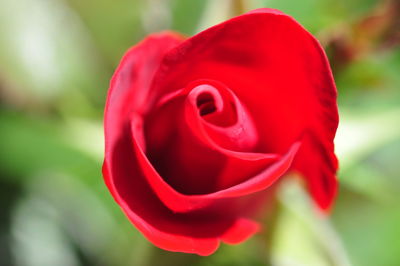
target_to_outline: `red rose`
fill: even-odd
[[[250,218],[263,192],[290,169],[302,173],[312,196],[323,211],[329,208],[335,196],[337,185],[336,177],[337,161],[334,152],[333,140],[338,122],[335,85],[327,58],[317,40],[292,18],[276,10],[259,9],[224,22],[187,39],[171,32],[151,35],[128,51],[122,60],[111,81],[105,112],[105,160],[103,170],[105,181],[113,196],[133,224],[156,246],[168,250],[209,255],[216,250],[220,242],[239,243],[255,233],[260,227]]]

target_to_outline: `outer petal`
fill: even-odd
[[[133,47],[125,54],[120,63],[111,80],[106,103],[104,123],[105,131],[105,156],[107,157],[110,147],[112,147],[121,133],[123,125],[130,119],[130,115],[134,112],[139,113],[143,113],[146,108],[145,102],[147,99],[150,85],[156,71],[159,67],[160,63],[166,52],[175,47],[183,41],[183,38],[173,33],[164,33],[150,36],[139,44]],[[141,144],[143,144],[143,139],[141,139]]]
[[[166,55],[153,83],[153,89],[159,92],[152,101],[157,101],[161,96],[182,88],[191,81],[201,79],[212,79],[220,81],[228,86],[246,106],[254,118],[262,142],[260,152],[282,154],[302,135],[306,140],[295,160],[294,168],[304,174],[312,195],[322,209],[328,209],[334,198],[337,185],[336,176],[337,162],[333,148],[333,140],[338,122],[338,115],[336,101],[336,90],[329,65],[324,52],[317,40],[292,18],[278,11],[270,9],[260,9],[232,19],[206,30],[187,40]]]
[[[209,255],[217,249],[220,241],[225,241],[229,243],[234,243],[242,241],[257,231],[258,227],[254,222],[228,214],[224,215],[213,212],[178,214],[174,213],[163,204],[154,193],[144,178],[133,149],[133,144],[130,131],[130,121],[133,116],[146,111],[143,103],[146,101],[149,85],[158,66],[165,53],[182,41],[177,35],[166,33],[152,36],[130,50],[123,59],[111,82],[105,113],[105,159],[103,167],[104,180],[114,198],[131,221],[147,238],[157,246],[168,250]]]
[[[104,161],[103,172],[105,181],[114,198],[131,221],[144,235],[147,239],[157,246],[166,250],[190,253],[195,253],[201,255],[209,255],[217,249],[220,241],[231,243],[238,243],[246,239],[258,231],[259,227],[257,224],[245,218],[236,218],[228,215],[224,215],[201,213],[196,213],[181,215],[172,212],[163,205],[153,193],[142,176],[131,151],[128,151],[129,147],[129,136],[121,138],[116,145],[112,156]]]

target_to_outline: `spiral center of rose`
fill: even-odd
[[[234,101],[234,97],[228,90],[228,89],[221,86],[217,86],[220,84],[211,84],[205,83],[203,84],[197,84],[193,86],[189,85],[187,89],[189,92],[187,97],[193,108],[196,108],[199,115],[205,121],[219,127],[226,127],[234,125],[237,121],[237,113],[236,106]]]
[[[146,117],[145,133],[147,150],[146,154],[152,164],[163,179],[178,191],[189,194],[202,194],[214,192],[236,184],[246,179],[248,172],[238,173],[236,177],[228,180],[217,178],[226,167],[228,154],[240,152],[249,153],[256,151],[259,139],[257,131],[251,115],[243,104],[229,87],[220,82],[212,80],[197,80],[178,91],[173,92],[159,100],[158,108]],[[257,167],[251,171],[252,175],[261,169]],[[173,163],[180,166],[175,168],[168,167]],[[204,174],[204,169],[207,169],[207,175]]]
[[[210,93],[205,92],[200,94],[197,99],[196,104],[199,110],[199,114],[202,116],[204,116],[212,113],[216,111],[217,110],[216,107],[215,103],[214,98]]]

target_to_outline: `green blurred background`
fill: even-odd
[[[0,6],[0,266],[67,266],[90,265],[109,266],[154,265],[248,265],[309,266],[340,265],[371,266],[400,266],[400,14],[400,0],[240,0],[17,0],[2,0]],[[304,190],[294,181],[286,181],[279,192],[279,202],[274,221],[265,225],[265,232],[240,245],[224,245],[213,255],[208,257],[166,252],[154,247],[129,223],[111,197],[102,181],[101,169],[103,148],[102,121],[103,109],[109,80],[123,53],[130,47],[150,33],[166,29],[172,29],[190,35],[228,18],[257,7],[273,7],[291,15],[319,39],[328,52],[338,87],[341,122],[335,144],[341,167],[339,176],[341,184],[339,196],[331,217],[322,217],[315,209]]]

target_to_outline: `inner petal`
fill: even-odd
[[[197,99],[197,103],[196,103],[199,110],[199,114],[202,116],[207,116],[205,115],[211,114],[217,110],[213,96],[209,93],[205,92],[200,94]]]
[[[217,86],[215,82],[211,82],[206,80],[201,80],[192,83],[188,85],[185,89],[188,93],[187,98],[188,102],[193,106],[190,106],[198,110],[198,113],[204,121],[205,121],[219,127],[227,127],[233,125],[237,120],[237,116],[236,109],[233,102],[230,94],[226,90],[221,89],[223,85]]]
[[[145,134],[147,150],[146,155],[154,167],[163,179],[176,190],[185,194],[201,194],[213,191],[215,190],[217,177],[221,170],[225,160],[223,155],[214,150],[209,148],[205,143],[201,141],[188,129],[183,110],[185,96],[181,95],[170,99],[147,117],[145,125]],[[197,106],[195,106],[197,115],[200,116]]]
[[[236,151],[245,152],[254,151],[258,143],[258,136],[256,128],[250,114],[233,92],[222,83],[212,80],[201,80],[189,85],[188,88],[192,88],[188,94],[186,104],[186,119],[189,126],[192,121],[200,120],[205,131],[212,141],[223,148]],[[196,117],[196,109],[198,109],[198,113],[200,117]]]
[[[166,95],[156,106],[155,110],[146,117],[145,134],[147,150],[146,155],[162,178],[175,189],[184,194],[205,194],[218,191],[240,183],[258,174],[279,158],[276,154],[270,154],[254,153],[258,144],[258,135],[251,117],[245,108],[229,88],[218,82],[211,80],[201,80],[191,83],[185,88],[170,95]]]

